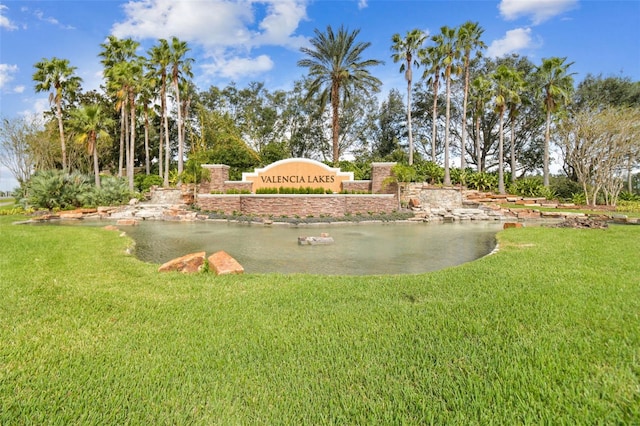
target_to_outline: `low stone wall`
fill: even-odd
[[[397,200],[395,196],[388,194],[372,194],[354,195],[346,194],[300,195],[243,194],[238,195],[202,194],[198,196],[198,207],[203,211],[221,212],[225,214],[237,213],[246,215],[267,216],[296,216],[304,217],[313,216],[318,217],[322,215],[337,217],[349,214],[366,213],[392,213],[398,209]]]

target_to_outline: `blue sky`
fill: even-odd
[[[587,73],[628,77],[640,81],[640,0],[590,0],[455,0],[451,1],[413,0],[226,0],[73,0],[39,1],[0,0],[0,116],[7,117],[38,112],[48,108],[47,95],[34,93],[32,77],[34,64],[44,58],[58,57],[68,59],[82,80],[84,90],[97,89],[101,82],[100,45],[110,33],[121,38],[130,37],[140,41],[143,47],[141,54],[159,38],[177,37],[189,44],[194,62],[194,82],[203,90],[212,85],[224,86],[233,80],[241,87],[252,81],[263,81],[269,90],[287,89],[306,72],[295,64],[301,57],[299,50],[313,35],[314,30],[343,25],[350,30],[360,29],[359,40],[372,43],[365,56],[386,61],[384,65],[371,70],[383,82],[382,93],[405,85],[399,66],[390,59],[391,36],[396,33],[404,34],[415,27],[434,35],[444,25],[455,27],[468,20],[477,21],[484,30],[483,40],[489,47],[484,55],[493,56],[515,53],[528,56],[535,64],[550,56],[568,57],[577,81],[583,80]],[[12,185],[6,170],[0,169],[0,190]]]

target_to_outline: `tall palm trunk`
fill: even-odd
[[[177,108],[177,121],[178,143],[178,174],[180,181],[183,172],[184,166],[184,144],[183,125],[183,121],[180,97],[179,83],[177,77],[175,75],[173,80],[176,98]]]
[[[469,57],[465,57],[465,62],[464,66],[465,70],[465,81],[464,86],[463,105],[462,118],[461,141],[461,172],[466,168],[466,161],[465,157],[466,151],[466,140],[467,134],[466,130],[467,124],[467,105],[468,101],[469,81],[468,58]]]
[[[64,131],[62,115],[61,101],[59,99],[56,103],[56,113],[58,121],[59,133],[60,137],[62,160],[62,165],[63,171],[67,172],[67,155],[65,138]]]
[[[434,95],[432,114],[432,129],[431,158],[432,162],[436,163],[436,149],[437,127],[437,110],[438,90],[439,86],[437,76],[433,86],[433,97]]]
[[[150,125],[149,120],[148,109],[145,105],[144,112],[144,138],[145,160],[145,167],[146,175],[150,175],[150,162],[149,141],[149,127]]]
[[[339,163],[339,97],[339,84],[333,84],[331,88],[332,121],[332,133],[333,155],[333,159],[334,167],[338,167]]]
[[[125,140],[127,132],[127,128],[126,124],[127,118],[125,106],[125,102],[123,102],[121,106],[120,117],[120,139],[119,154],[118,175],[119,179],[123,177],[124,157]]]
[[[476,138],[475,142],[476,150],[477,172],[482,172],[485,170],[482,164],[481,143],[480,145],[481,140],[480,137],[481,121],[479,113],[476,119]]]
[[[131,89],[129,94],[130,112],[131,117],[130,124],[130,135],[129,152],[127,166],[128,164],[127,177],[128,175],[129,188],[132,192],[134,189],[134,163],[135,149],[136,127],[135,95],[134,91]]]
[[[511,126],[511,134],[510,159],[511,181],[513,184],[516,180],[516,167],[515,144],[515,130],[514,119],[512,119]]]
[[[503,163],[504,155],[504,114],[501,110],[500,114],[499,129],[499,155],[498,160],[499,174],[498,178],[499,180],[499,194],[505,194],[504,175],[504,167]]]
[[[543,159],[543,174],[544,186],[547,187],[549,186],[549,160],[550,152],[549,154],[550,135],[551,111],[548,109],[546,120],[545,139]]]
[[[95,184],[97,188],[101,188],[101,184],[99,172],[99,165],[97,147],[97,138],[95,134],[94,133],[91,137],[92,149],[93,163],[94,169],[94,174]]]
[[[411,71],[409,67],[407,70],[407,108],[408,128],[409,150],[409,165],[413,165],[413,153],[414,149],[413,142],[412,126],[411,107],[411,88],[412,86]]]
[[[444,185],[451,185],[450,169],[449,160],[449,139],[450,131],[449,127],[450,123],[450,84],[451,80],[450,75],[450,70],[447,71],[446,86],[446,104],[445,127],[445,136],[444,159]]]

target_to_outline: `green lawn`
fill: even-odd
[[[557,229],[538,227],[507,230],[499,234],[500,252],[469,264],[429,274],[402,276],[336,277],[297,275],[249,275],[233,276],[158,274],[156,265],[142,263],[125,252],[132,241],[100,228],[10,225],[18,216],[0,216],[0,424],[174,424],[479,424],[640,424],[640,226],[612,226],[606,230]]]

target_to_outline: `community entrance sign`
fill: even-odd
[[[336,168],[330,167],[320,162],[314,160],[301,158],[293,158],[275,162],[263,168],[257,168],[254,172],[242,174],[242,181],[247,182],[252,182],[252,188],[254,192],[261,188],[278,188],[282,187],[291,188],[306,188],[306,187],[327,189],[339,194],[341,190],[343,181],[354,181],[353,172],[343,172]]]

